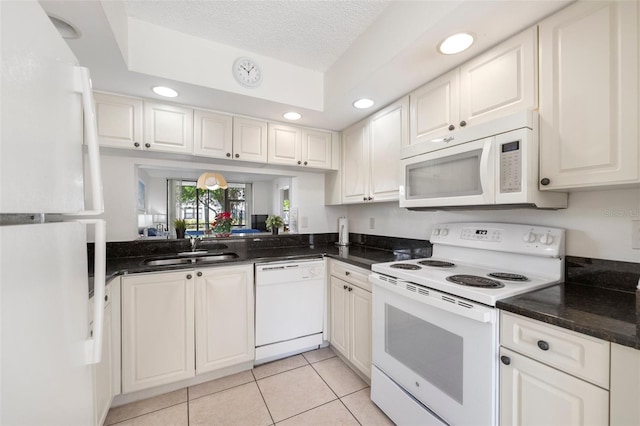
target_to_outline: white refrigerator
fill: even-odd
[[[105,223],[99,219],[90,219],[103,212],[102,193],[94,109],[88,70],[78,66],[78,62],[37,1],[4,1],[0,2],[1,59],[0,220],[0,425],[90,425],[95,422],[93,365],[101,360],[105,259]],[[86,226],[95,226],[95,317],[89,318]],[[85,205],[85,179],[91,187],[92,200]],[[84,170],[84,155],[90,165]],[[93,334],[88,325],[93,321]]]

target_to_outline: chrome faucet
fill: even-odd
[[[199,237],[190,237],[190,241],[191,247],[192,252],[195,252],[199,241],[201,241],[201,238]]]

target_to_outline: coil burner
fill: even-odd
[[[455,266],[455,264],[450,262],[434,260],[424,260],[418,262],[420,265],[432,267],[443,268],[450,268]]]
[[[504,284],[492,279],[484,277],[471,275],[454,275],[446,277],[446,280],[453,283],[462,285],[466,286],[486,288],[500,288],[504,287]]]
[[[395,269],[412,270],[417,270],[421,269],[421,267],[417,265],[405,263],[398,263],[394,264],[391,264],[390,267]]]
[[[488,274],[489,277],[510,281],[529,281],[528,277],[525,276],[520,274],[507,273],[499,272],[494,272]]]

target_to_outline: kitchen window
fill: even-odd
[[[197,189],[195,180],[167,179],[169,225],[173,225],[173,220],[177,218],[184,219],[187,224],[187,235],[196,236],[207,235],[217,214],[226,211],[230,212],[233,221],[232,225],[233,229],[247,228],[247,217],[250,213],[250,201],[251,183],[228,183],[228,189],[207,190]]]

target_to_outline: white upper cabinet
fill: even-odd
[[[193,152],[195,155],[227,159],[232,158],[233,148],[233,116],[209,111],[199,110],[195,110],[194,115],[194,148]]]
[[[370,118],[355,125],[343,131],[342,186],[342,203],[382,202],[398,200],[400,148],[406,144],[408,123],[407,113],[408,99],[405,97],[371,116]]]
[[[141,149],[143,144],[143,102],[139,99],[95,92],[94,96],[96,107],[97,126],[99,141],[100,145],[124,148]]]
[[[332,165],[332,134],[329,132],[307,129],[275,123],[269,123],[268,151],[268,162],[271,164],[277,164],[297,166],[325,169],[331,169]]]
[[[529,108],[537,108],[537,27],[532,27],[485,52],[460,67],[428,83],[410,94],[410,143],[414,144],[444,137],[451,131],[489,121],[496,118]]]
[[[265,121],[239,117],[234,117],[233,124],[233,146],[234,150],[232,158],[244,161],[267,163],[267,122]]]
[[[639,82],[638,51],[639,47],[638,14],[638,1],[591,2],[587,1],[576,3],[540,23],[540,167],[541,189],[563,189],[635,184],[640,183],[638,118]]]
[[[144,147],[149,150],[167,152],[189,154],[193,153],[193,110],[191,109],[178,106],[151,102],[144,102],[144,120],[145,124],[144,135]]]

